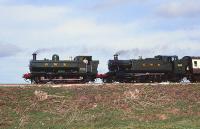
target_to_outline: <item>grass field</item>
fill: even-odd
[[[48,86],[40,87],[35,86],[19,87],[0,87],[0,128],[19,129],[41,129],[45,128],[54,129],[129,129],[200,129],[200,85],[162,85],[158,84],[154,85],[144,85],[122,84],[104,84],[102,85],[75,86],[67,87],[57,87],[57,88]]]

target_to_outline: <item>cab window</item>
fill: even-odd
[[[194,66],[197,67],[197,61],[194,61]]]

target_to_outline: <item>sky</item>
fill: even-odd
[[[42,0],[0,0],[0,83],[23,83],[25,82],[22,77],[23,74],[29,72],[29,62],[32,58],[32,53],[38,50],[46,50],[38,54],[38,59],[51,58],[52,54],[56,53],[59,54],[61,59],[69,59],[70,56],[83,55],[92,55],[93,59],[100,60],[99,68],[99,72],[103,73],[107,71],[107,61],[112,58],[115,53],[119,51],[127,51],[127,53],[120,55],[120,59],[138,58],[138,56],[148,57],[152,57],[156,55],[177,55],[181,57],[188,55],[195,56],[199,56],[200,54],[200,2],[199,0],[114,0]]]

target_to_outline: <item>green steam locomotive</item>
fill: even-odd
[[[91,82],[95,81],[98,71],[97,70],[99,62],[98,60],[92,60],[92,56],[77,56],[72,60],[60,60],[58,55],[56,54],[53,55],[51,60],[47,59],[41,60],[37,60],[37,54],[35,53],[33,53],[33,58],[30,62],[29,69],[30,69],[30,73],[24,75],[25,80],[26,79],[28,79],[32,82],[31,83],[41,84],[50,83],[82,83]]]
[[[181,59],[178,59],[178,56],[164,56],[160,55],[156,56],[153,58],[138,59],[120,60],[118,59],[118,55],[114,55],[114,60],[109,60],[108,63],[108,67],[109,71],[105,74],[100,75],[99,78],[102,78],[104,82],[110,83],[113,82],[121,82],[125,83],[138,82],[144,83],[145,82],[167,82],[165,81],[174,82],[179,82],[183,80],[185,78],[191,82],[200,82],[200,57],[196,57],[186,56]]]

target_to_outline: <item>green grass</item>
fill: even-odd
[[[114,85],[91,86],[79,87],[63,87],[59,88],[45,87],[28,87],[22,88],[18,87],[12,88],[5,87],[0,89],[0,128],[4,129],[42,129],[46,128],[51,129],[126,129],[200,129],[200,85],[177,85],[165,86],[161,85],[151,86],[150,85],[146,86],[143,85],[139,86],[128,84],[116,84]],[[48,94],[48,97],[40,100],[38,96],[34,94],[37,91],[41,91]]]

